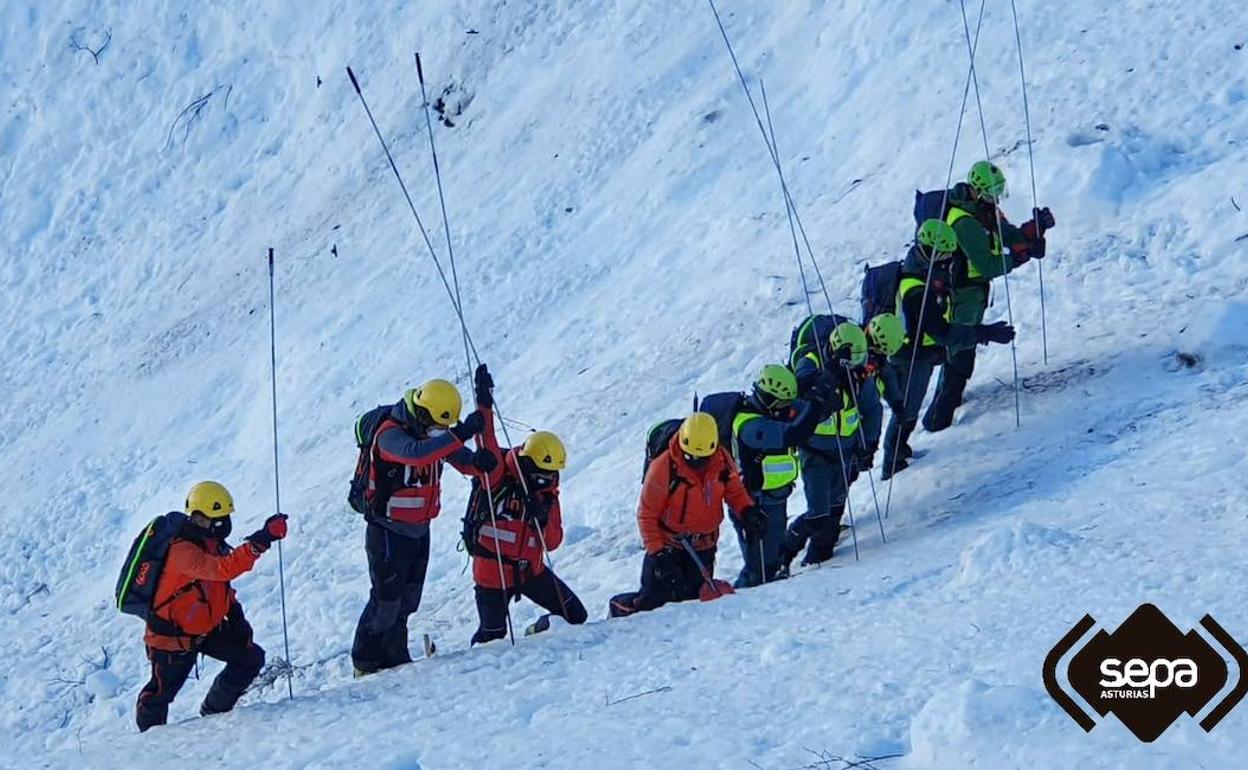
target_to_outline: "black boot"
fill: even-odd
[[[895,475],[908,467],[909,463],[904,456],[899,456],[894,463],[889,461],[882,469],[881,474],[881,481],[887,481]]]
[[[829,560],[834,556],[835,544],[821,544],[812,540],[807,549],[805,556],[802,561],[803,566],[817,565]]]

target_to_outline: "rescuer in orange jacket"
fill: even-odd
[[[264,665],[265,651],[252,641],[252,630],[229,582],[252,568],[261,553],[287,534],[286,515],[276,514],[267,519],[263,528],[248,536],[242,546],[233,549],[225,542],[230,533],[234,504],[228,489],[215,482],[200,482],[191,489],[184,508],[190,518],[172,542],[157,586],[144,640],[152,670],[151,679],[141,690],[136,706],[136,721],[141,732],[167,721],[168,708],[189,675],[201,653],[227,663],[214,681],[201,706],[201,716],[230,711]]]
[[[610,614],[615,617],[653,609],[669,602],[697,598],[704,579],[694,559],[684,549],[682,539],[690,544],[709,574],[713,573],[717,542],[725,502],[748,532],[762,532],[767,520],[744,486],[732,457],[719,443],[718,425],[711,415],[699,412],[685,419],[668,444],[667,450],[650,461],[645,474],[637,514],[640,533],[645,550],[640,591],[616,595],[610,602]]]

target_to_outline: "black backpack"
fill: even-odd
[[[190,519],[185,513],[174,511],[155,518],[145,527],[133,541],[121,570],[115,589],[116,606],[120,612],[136,616],[154,625],[158,625],[154,612],[159,608],[152,605],[164,569],[171,543]],[[165,604],[178,597],[175,593]]]
[[[903,263],[899,260],[876,266],[865,266],[861,291],[861,299],[863,323],[869,322],[871,318],[879,314],[896,312],[896,298],[901,278]]]
[[[695,410],[710,414],[716,421],[719,434],[719,445],[732,452],[732,423],[744,400],[744,394],[737,392],[723,392],[708,395],[695,403]],[[677,418],[660,421],[653,425],[647,433],[645,456],[643,464],[643,478],[653,460],[667,450],[672,438],[678,431],[684,420]]]
[[[672,438],[679,430],[682,420],[678,418],[674,418],[661,421],[653,425],[647,433],[645,455],[643,466],[643,479],[652,461],[666,450]]]
[[[915,203],[913,212],[916,225],[915,235],[916,241],[918,228],[925,221],[929,219],[937,219],[944,221],[948,215],[948,202],[950,198],[951,191],[942,189],[924,192],[916,189],[915,196]]]
[[[697,410],[711,415],[716,420],[719,431],[719,445],[726,448],[735,457],[732,424],[744,401],[745,395],[740,392],[721,392],[704,396],[697,406]]]
[[[789,346],[790,359],[789,364],[791,369],[796,369],[798,353],[804,354],[810,350],[818,351],[821,346],[826,346],[833,330],[840,324],[850,320],[842,315],[817,314],[806,318],[792,331]]]
[[[358,454],[356,467],[351,480],[347,500],[353,510],[368,517],[381,514],[384,510],[390,494],[388,479],[383,477],[377,477],[372,461],[372,448],[379,428],[390,416],[393,407],[389,405],[380,405],[364,413],[357,419],[354,430]],[[368,490],[370,478],[375,482],[375,492],[370,497]]]

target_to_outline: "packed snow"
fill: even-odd
[[[1248,706],[1235,710],[1210,734],[1186,716],[1148,745],[1110,717],[1086,734],[1044,693],[1040,667],[1051,646],[1086,612],[1111,629],[1143,602],[1157,603],[1184,630],[1206,613],[1248,644],[1244,564],[1248,370],[1248,56],[1240,3],[1210,0],[1054,4],[1020,0],[1040,203],[1057,215],[1044,266],[1049,356],[1043,361],[1037,268],[1028,264],[1009,280],[1021,382],[1021,428],[1015,428],[1010,351],[982,348],[969,399],[952,430],[914,438],[927,455],[895,479],[883,543],[866,479],[853,488],[861,561],[846,544],[830,565],[715,602],[676,605],[625,620],[603,621],[608,596],[635,587],[642,554],[634,516],[645,428],[687,410],[694,394],[747,386],[759,365],[784,358],[790,330],[806,313],[779,184],[704,1],[350,3],[334,0],[226,5],[108,0],[16,1],[0,5],[0,351],[0,693],[0,766],[82,768],[201,766],[444,768],[495,762],[533,766],[841,767],[873,756],[875,768],[1239,768],[1248,738]],[[468,483],[448,481],[422,609],[411,628],[438,641],[436,657],[355,682],[347,649],[368,589],[361,520],[346,507],[354,416],[430,376],[469,382],[456,319],[344,69],[354,67],[442,259],[446,260],[413,53],[424,58],[467,324],[494,374],[513,440],[531,426],[558,431],[571,451],[562,485],[567,541],[553,562],[592,611],[589,625],[468,650],[476,615],[457,531]],[[838,311],[854,312],[862,265],[901,257],[912,230],[912,192],[944,184],[968,65],[960,4],[946,0],[720,1],[725,23],[752,87],[765,80],[784,168]],[[292,521],[283,552],[295,700],[270,670],[231,715],[200,719],[196,709],[219,665],[209,660],[172,706],[170,726],[137,735],[133,701],[147,674],[139,622],[112,607],[115,576],[133,535],[205,477],[224,481],[238,501],[237,537],[272,513],[267,248],[277,250],[278,403],[283,507]],[[1021,221],[1032,205],[1010,4],[988,0],[977,58],[990,151],[1012,182],[1006,212]],[[275,553],[235,585],[271,663],[284,657]],[[954,169],[959,174],[984,151],[972,95]],[[726,527],[716,574],[732,578],[741,559]],[[999,281],[990,319],[1008,314]],[[512,604],[518,626],[538,611]]]

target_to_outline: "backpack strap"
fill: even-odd
[[[178,625],[171,620],[156,614],[162,609],[193,590],[198,590],[202,598],[207,601],[206,594],[199,580],[193,580],[178,589],[163,601],[153,607],[147,619],[147,625],[155,633],[159,635],[193,640],[197,637],[185,633]]]
[[[692,483],[680,476],[677,465],[674,459],[669,456],[669,473],[668,496],[673,495],[680,485],[694,486]]]

